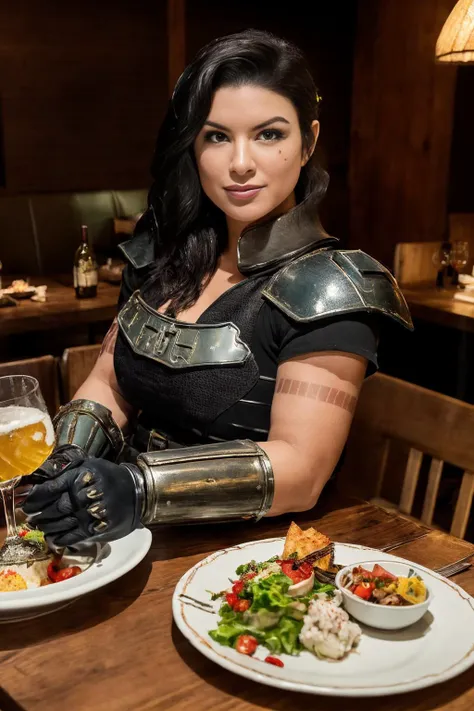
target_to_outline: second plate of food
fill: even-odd
[[[80,555],[69,551],[65,553],[62,566],[78,566],[83,571],[69,579],[37,587],[34,580],[34,588],[0,593],[0,623],[13,622],[47,614],[63,607],[76,599],[117,579],[132,569],[142,561],[151,546],[152,534],[147,528],[139,528],[124,538],[102,545],[94,544],[82,550]],[[9,566],[3,566],[7,572]]]

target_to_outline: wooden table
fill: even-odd
[[[47,284],[47,299],[45,303],[31,301],[30,299],[18,301],[16,307],[0,308],[0,335],[4,336],[12,334],[55,329],[82,324],[88,325],[102,321],[112,321],[116,314],[120,286],[103,282],[99,283],[97,297],[90,299],[77,299],[72,286],[66,286],[57,278],[45,278],[39,277],[32,280],[33,285]]]
[[[177,581],[193,565],[214,550],[248,540],[286,534],[290,517],[263,520],[258,524],[189,527],[155,530],[152,548],[148,556],[135,570],[103,589],[88,595],[62,611],[28,622],[2,626],[0,633],[0,683],[16,704],[3,705],[0,693],[0,708],[21,709],[28,711],[192,711],[248,711],[252,709],[348,711],[366,711],[375,704],[387,711],[426,711],[430,710],[471,711],[474,707],[474,670],[469,670],[457,678],[426,690],[385,698],[381,701],[320,697],[288,692],[257,684],[222,669],[196,651],[179,632],[172,620],[171,597]],[[396,553],[429,567],[436,567],[456,560],[474,550],[474,545],[390,514],[375,506],[330,494],[318,510],[293,517],[303,526],[313,524],[336,540],[378,546],[426,531],[425,537],[397,549]],[[472,594],[474,590],[474,572],[474,568],[452,578]]]
[[[454,289],[439,290],[434,287],[418,288],[402,288],[402,290],[413,317],[443,326],[454,328],[470,333],[474,333],[474,304],[453,300]]]

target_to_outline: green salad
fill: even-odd
[[[293,558],[282,560],[275,557],[262,563],[251,562],[236,569],[237,578],[228,590],[212,595],[212,599],[222,599],[223,603],[219,611],[219,620],[217,628],[209,632],[211,638],[219,644],[235,648],[240,652],[246,654],[253,654],[258,644],[263,645],[274,654],[284,653],[296,656],[303,648],[299,638],[303,625],[303,619],[311,602],[316,599],[330,600],[334,595],[335,587],[330,584],[319,583],[315,578],[312,564],[308,562],[299,562]],[[273,659],[272,663],[283,666],[279,660]]]

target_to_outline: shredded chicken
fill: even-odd
[[[351,622],[346,611],[340,607],[342,599],[341,592],[337,591],[332,601],[312,600],[309,606],[299,638],[303,645],[318,656],[334,659],[341,659],[359,642],[361,635],[361,628],[355,623]]]

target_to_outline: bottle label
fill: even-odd
[[[73,271],[74,283],[74,287],[86,288],[88,287],[97,286],[98,282],[98,273],[97,269],[94,269],[86,271],[80,267],[74,267]]]

